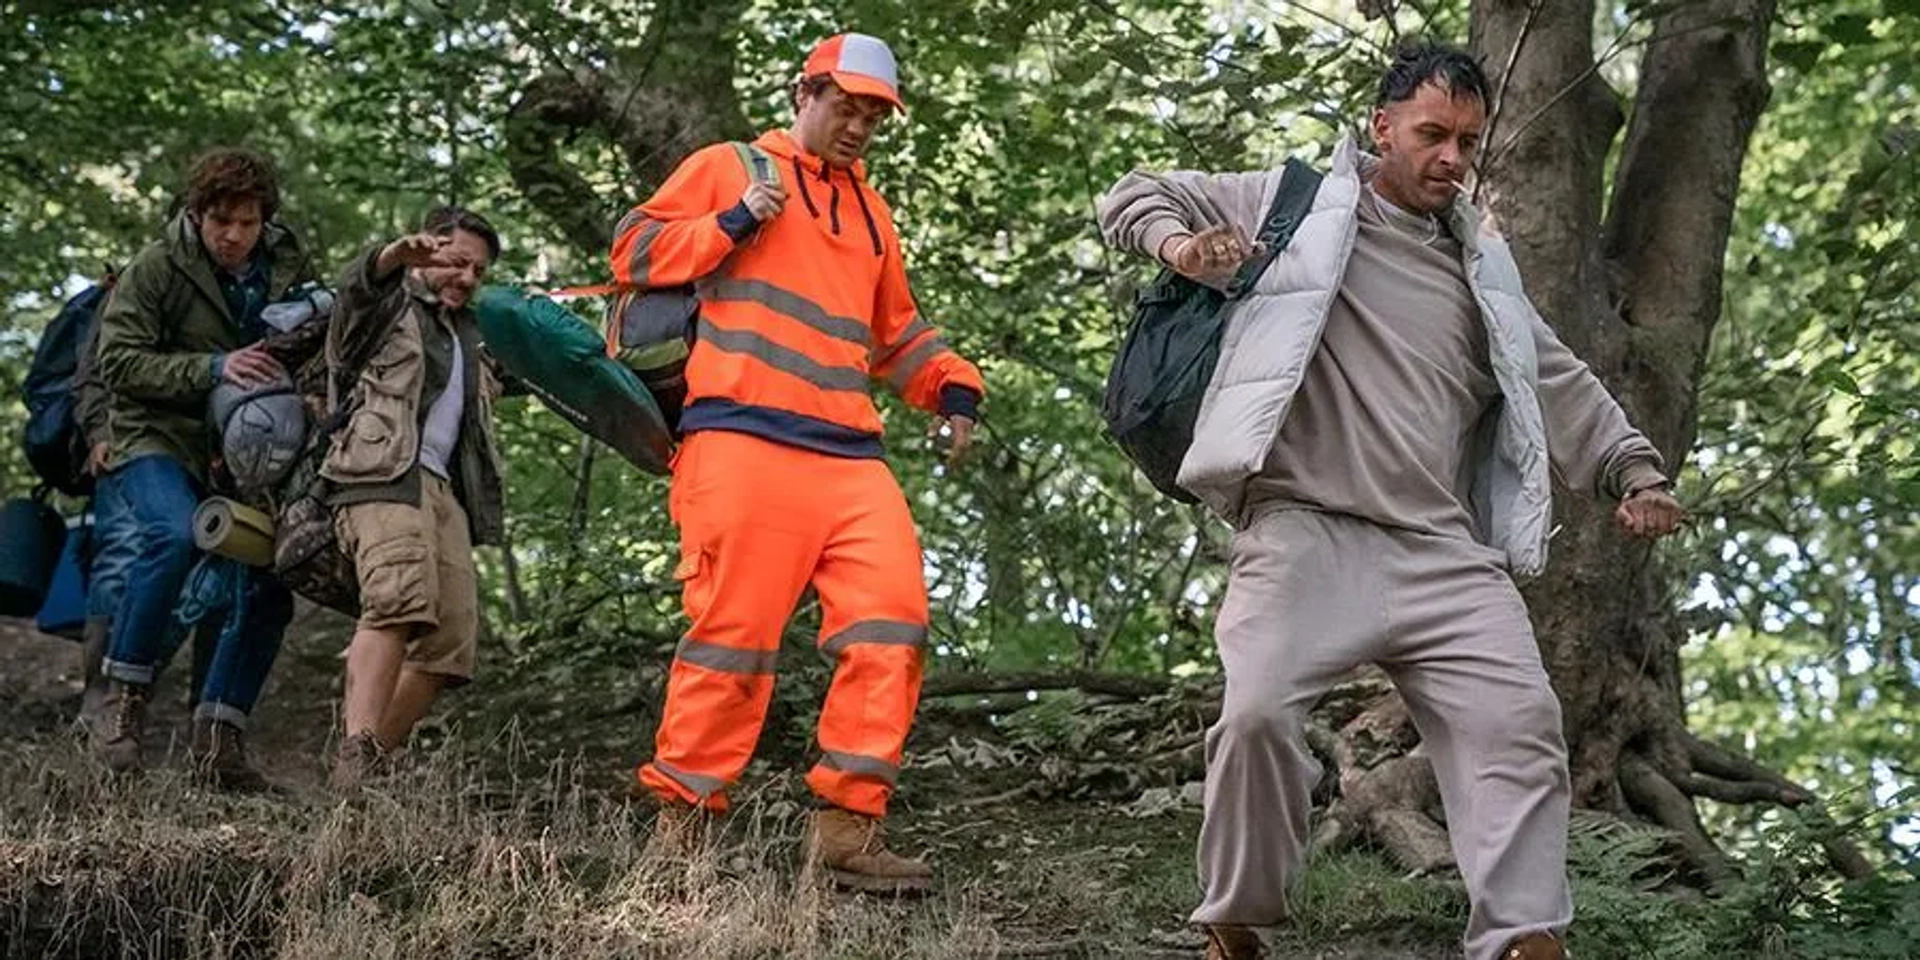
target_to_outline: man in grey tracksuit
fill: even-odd
[[[1320,771],[1304,741],[1304,717],[1320,695],[1356,664],[1379,663],[1399,689],[1431,755],[1472,909],[1465,944],[1470,958],[1558,959],[1571,908],[1564,862],[1570,787],[1559,710],[1513,578],[1537,575],[1546,561],[1552,468],[1574,489],[1620,500],[1615,519],[1630,536],[1664,536],[1683,519],[1656,453],[1585,365],[1563,346],[1525,298],[1515,260],[1459,191],[1485,122],[1486,78],[1466,53],[1431,44],[1403,50],[1385,76],[1371,126],[1377,156],[1344,141],[1293,241],[1235,307],[1178,481],[1234,526],[1230,578],[1215,630],[1227,683],[1221,719],[1208,735],[1208,772],[1199,862],[1204,901],[1192,916],[1208,933],[1210,959],[1259,956],[1256,928],[1285,920],[1287,893],[1304,863],[1311,789]],[[1223,284],[1247,256],[1282,177],[1279,172],[1129,174],[1100,201],[1101,229],[1111,246],[1157,258],[1199,281]]]

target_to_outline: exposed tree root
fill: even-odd
[[[1649,762],[1633,754],[1626,754],[1622,759],[1619,771],[1620,784],[1629,803],[1637,810],[1673,833],[1688,863],[1704,877],[1711,888],[1721,888],[1735,877],[1735,871],[1723,851],[1707,836],[1689,797]]]
[[[1374,694],[1367,707],[1342,725],[1333,744],[1340,798],[1329,808],[1321,838],[1331,840],[1343,833],[1354,839],[1365,837],[1379,844],[1408,871],[1420,874],[1432,873],[1455,865],[1442,816],[1437,783],[1427,757],[1411,752],[1419,739],[1402,700],[1391,689]]]
[[[1762,802],[1791,806],[1800,801],[1790,798],[1789,793],[1772,784],[1749,781],[1728,781],[1695,773],[1687,773],[1669,777],[1673,784],[1689,796],[1710,799],[1731,804],[1746,804]]]
[[[1755,762],[1687,734],[1686,741],[1688,759],[1695,773],[1677,778],[1676,782],[1688,795],[1732,803],[1766,802],[1797,809],[1816,800],[1812,792]],[[1843,877],[1853,881],[1873,875],[1875,868],[1854,844],[1838,836],[1826,836],[1820,840],[1830,866]]]

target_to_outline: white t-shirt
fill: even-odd
[[[453,337],[451,367],[445,388],[430,406],[422,431],[419,461],[424,468],[443,479],[451,479],[448,464],[458,439],[464,408],[464,359],[459,337]]]

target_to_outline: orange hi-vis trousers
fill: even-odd
[[[691,435],[675,459],[669,506],[683,538],[677,574],[691,626],[674,656],[654,759],[637,770],[638,781],[662,799],[725,810],[727,789],[745,770],[760,734],[774,686],[774,669],[785,625],[809,582],[818,592],[822,613],[819,649],[838,664],[817,725],[821,758],[806,778],[814,793],[829,803],[870,816],[883,816],[895,783],[920,691],[928,613],[920,549],[906,500],[884,460],[835,457],[738,433],[708,430]]]

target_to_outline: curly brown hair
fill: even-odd
[[[271,220],[277,212],[280,202],[278,177],[272,160],[264,154],[240,148],[215,148],[196,158],[190,172],[186,201],[189,212],[198,215],[250,201],[258,202],[262,220]]]

